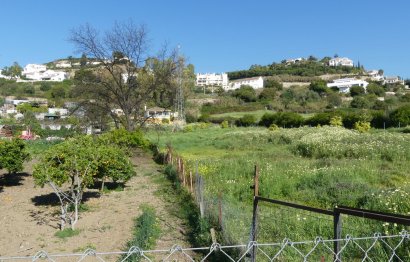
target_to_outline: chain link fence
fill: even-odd
[[[378,233],[368,237],[357,237],[347,236],[343,239],[331,240],[326,240],[319,237],[310,241],[304,241],[294,242],[290,239],[285,238],[281,242],[275,243],[267,243],[247,242],[249,244],[225,246],[215,243],[209,247],[191,248],[184,248],[180,246],[174,246],[166,250],[143,250],[137,247],[131,247],[128,251],[122,252],[98,252],[92,249],[89,249],[82,253],[62,254],[52,254],[45,251],[40,251],[31,256],[0,257],[0,262],[13,261],[74,261],[78,262],[83,261],[119,261],[123,262],[132,261],[230,261],[234,262],[245,261],[249,261],[251,250],[256,248],[256,261],[371,261],[410,261],[410,252],[409,248],[410,240],[410,236],[408,232],[403,231],[398,235],[384,236]],[[335,242],[340,243],[341,248],[338,254],[334,253],[333,246]]]

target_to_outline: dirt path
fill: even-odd
[[[58,230],[59,212],[58,203],[50,187],[35,188],[31,174],[32,163],[28,164],[24,173],[11,177],[0,173],[0,256],[15,256],[32,255],[41,250],[45,250],[50,253],[64,253],[81,252],[89,248],[95,249],[99,251],[117,251],[124,250],[127,241],[132,237],[133,219],[141,214],[141,205],[147,204],[155,208],[161,227],[161,235],[157,243],[156,249],[168,249],[176,244],[186,247],[190,245],[186,241],[184,222],[169,210],[172,202],[166,201],[157,192],[159,185],[156,181],[164,175],[159,172],[161,167],[154,163],[149,155],[145,153],[140,153],[131,159],[136,169],[137,176],[128,181],[123,191],[114,191],[101,195],[95,188],[85,195],[86,199],[85,203],[89,207],[88,211],[82,212],[77,227],[80,231],[78,235],[63,239],[56,237],[55,234]]]

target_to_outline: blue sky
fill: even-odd
[[[152,51],[157,50],[165,41],[171,46],[181,45],[183,53],[195,67],[197,72],[219,72],[246,69],[253,64],[265,65],[288,58],[305,57],[312,55],[318,57],[338,55],[348,57],[363,64],[367,69],[384,69],[386,75],[399,75],[405,78],[410,78],[410,21],[409,17],[410,1],[404,0],[377,1],[363,0],[285,0],[270,0],[237,1],[224,0],[182,1],[152,0],[148,1],[126,0],[45,0],[41,1],[26,0],[2,1],[0,8],[0,68],[10,65],[16,60],[21,66],[30,63],[44,63],[59,58],[65,58],[71,55],[78,56],[73,45],[67,41],[71,29],[88,22],[102,31],[109,29],[115,21],[125,21],[131,19],[136,23],[147,24],[152,42]]]

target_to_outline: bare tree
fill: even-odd
[[[182,66],[181,60],[177,57],[175,52],[168,53],[165,48],[155,56],[149,56],[149,42],[147,30],[144,25],[136,25],[131,21],[124,23],[115,23],[112,29],[102,34],[88,24],[79,27],[71,31],[70,40],[77,47],[77,51],[98,62],[100,66],[96,69],[87,73],[83,73],[76,77],[78,89],[83,97],[110,114],[117,126],[121,125],[128,130],[133,130],[144,121],[143,114],[144,106],[152,97],[155,91],[165,87],[172,88],[174,79],[178,66]],[[123,115],[118,114],[112,109],[122,109]]]

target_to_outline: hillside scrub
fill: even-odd
[[[23,163],[30,159],[30,155],[27,151],[25,142],[22,139],[15,138],[11,140],[0,140],[0,169],[6,169],[9,174],[18,172],[23,170]]]

